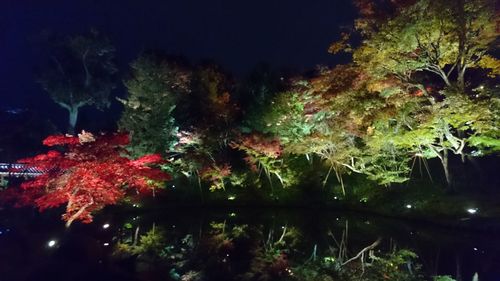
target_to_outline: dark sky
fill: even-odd
[[[143,50],[160,49],[174,55],[184,55],[194,63],[203,58],[214,60],[236,76],[243,75],[260,62],[266,62],[276,68],[293,68],[299,70],[311,69],[318,64],[335,64],[335,58],[326,52],[328,45],[338,37],[339,26],[351,24],[355,12],[349,0],[175,0],[0,0],[0,93],[2,106],[25,106],[48,103],[48,99],[34,81],[35,68],[45,60],[35,39],[44,29],[58,33],[73,34],[87,31],[92,27],[106,34],[117,48],[117,57],[122,73],[127,71],[126,65]]]

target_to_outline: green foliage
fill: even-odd
[[[435,276],[434,278],[433,276],[433,281],[457,281],[454,279],[450,276]]]
[[[120,129],[130,132],[131,138],[130,151],[135,155],[141,155],[149,153],[166,153],[174,148],[178,140],[177,136],[178,128],[175,120],[173,116],[173,112],[176,107],[176,103],[180,95],[184,95],[188,92],[187,85],[190,76],[173,63],[169,63],[159,58],[152,56],[142,56],[131,64],[132,72],[132,77],[125,82],[128,92],[128,96],[126,100],[119,99],[125,107],[120,122]]]
[[[353,53],[353,63],[332,68],[320,67],[309,78],[278,79],[265,69],[253,74],[240,88],[216,65],[199,66],[187,74],[175,65],[154,57],[142,57],[132,64],[132,77],[126,83],[129,93],[120,127],[132,133],[132,151],[137,154],[160,151],[169,154],[169,163],[163,167],[174,175],[186,176],[201,188],[206,184],[210,190],[225,190],[226,186],[262,186],[265,182],[274,191],[273,183],[287,187],[301,184],[306,167],[292,164],[297,157],[319,167],[314,161],[321,160],[324,187],[331,175],[335,174],[344,195],[348,194],[342,178],[347,174],[356,173],[377,184],[387,186],[408,181],[414,161],[437,158],[443,166],[447,182],[451,186],[448,158],[453,154],[463,157],[497,153],[500,148],[498,128],[500,109],[495,81],[499,62],[492,54],[495,37],[492,0],[454,1],[390,1],[391,9],[377,11],[378,4],[372,1],[357,1],[361,17],[356,23],[364,41],[355,50],[348,34],[343,34],[341,41],[332,45],[330,52],[348,51]],[[469,81],[464,74],[473,68],[478,81]]]
[[[412,82],[412,75],[419,71],[425,71],[437,75],[448,86],[452,85],[450,74],[456,70],[458,86],[463,89],[463,79],[466,69],[483,65],[494,70],[494,62],[489,57],[485,57],[484,62],[478,64],[485,55],[487,50],[496,37],[494,14],[494,1],[486,0],[462,1],[441,1],[419,0],[415,4],[400,10],[400,12],[391,18],[380,23],[377,32],[370,32],[362,46],[354,52],[354,61],[374,77],[379,78],[384,78],[388,75],[394,75],[406,82]]]
[[[414,253],[408,250],[400,250],[393,253],[386,254],[380,257],[371,256],[371,262],[365,262],[363,266],[359,263],[347,265],[343,267],[337,257],[330,256],[326,256],[316,261],[303,264],[293,268],[292,270],[294,274],[290,280],[312,281],[335,280],[364,281],[382,281],[386,280],[407,281],[422,281],[424,280],[420,273],[420,266],[414,262],[417,257]]]
[[[163,229],[155,228],[153,228],[144,234],[139,237],[139,241],[136,243],[127,243],[125,242],[117,244],[115,250],[115,255],[120,255],[124,254],[129,255],[138,255],[145,259],[159,259],[166,256],[167,243],[166,242],[166,233]]]
[[[245,127],[250,128],[250,131],[255,131],[267,135],[277,136],[283,144],[293,142],[302,137],[311,134],[314,126],[313,122],[309,121],[305,112],[305,98],[298,93],[290,92],[280,92],[264,106],[250,113],[246,121]]]

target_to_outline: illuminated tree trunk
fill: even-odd
[[[86,204],[81,208],[73,215],[68,219],[65,225],[66,228],[69,228],[75,219],[77,219],[82,213],[86,211],[86,209],[93,203],[90,203]],[[71,201],[70,203],[69,201],[68,206],[70,206]]]
[[[467,67],[468,66],[464,65],[458,74],[457,81],[457,86],[461,93],[462,91],[462,94],[465,90],[465,74]]]
[[[457,18],[456,18],[458,29],[458,42],[459,40],[457,63],[457,86],[459,90],[463,92],[465,88],[465,78],[464,78],[467,67],[466,54],[467,56],[467,25],[465,17],[464,4],[464,0],[457,0],[456,4],[457,10]]]
[[[73,108],[69,109],[69,122],[68,133],[74,135],[75,133],[75,129],[78,117],[79,108],[77,107],[71,107]]]
[[[451,174],[449,166],[449,154],[447,149],[445,149],[444,148],[443,153],[440,159],[442,164],[445,175],[446,180],[448,188],[453,189],[452,175]]]

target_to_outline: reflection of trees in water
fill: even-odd
[[[378,248],[382,243],[382,238],[376,238],[368,244],[351,244],[349,240],[349,224],[346,220],[334,226],[339,235],[328,229],[326,243],[312,240],[296,226],[286,224],[277,224],[275,218],[270,225],[258,224],[248,224],[233,222],[230,217],[200,225],[198,232],[185,232],[154,225],[148,231],[140,233],[139,227],[127,229],[127,233],[116,246],[114,256],[122,258],[129,256],[135,257],[137,270],[157,272],[159,268],[173,280],[323,280],[384,280],[388,278],[392,280],[419,280],[419,266],[413,262],[417,256],[410,251],[399,249],[394,242],[387,251]]]

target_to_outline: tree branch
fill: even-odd
[[[364,253],[373,249],[377,247],[381,242],[381,238],[378,238],[377,240],[370,245],[361,250],[357,255],[350,259],[344,262],[341,266],[343,266],[361,257]]]

